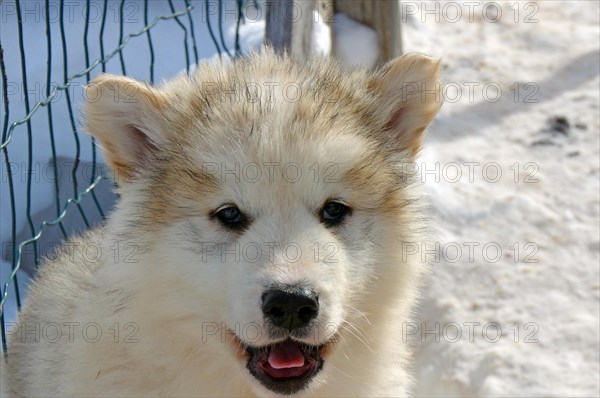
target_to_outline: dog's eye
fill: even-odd
[[[349,207],[339,202],[332,201],[327,203],[326,203],[322,210],[321,214],[322,222],[323,222],[329,225],[336,225],[342,222],[347,214],[349,213]]]
[[[215,213],[215,217],[224,225],[230,228],[234,229],[238,229],[243,227],[245,218],[241,211],[237,207],[232,205],[230,205],[221,208]]]

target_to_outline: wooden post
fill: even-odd
[[[295,58],[303,60],[307,58],[311,55],[313,23],[313,16],[314,2],[307,0],[294,1],[294,15],[292,20],[291,41],[291,45],[290,54]]]
[[[293,0],[268,0],[266,3],[266,18],[265,39],[265,43],[272,46],[277,52],[289,51],[291,46],[292,26],[292,18],[287,15],[293,7]]]
[[[401,27],[401,21],[399,0],[334,0],[335,13],[343,13],[363,24],[372,27],[377,33],[379,42],[380,54],[379,62],[385,62],[402,54]]]
[[[376,31],[379,42],[380,55],[378,63],[383,63],[402,54],[400,6],[398,0],[266,0],[267,14],[265,41],[280,52],[286,51],[294,57],[301,59],[305,59],[312,55],[310,50],[314,47],[311,41],[315,17],[319,18],[330,27],[332,47],[330,54],[334,56],[335,41],[334,26],[335,21],[334,13],[344,13],[355,20],[371,27]]]

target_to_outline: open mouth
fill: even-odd
[[[270,390],[277,393],[289,395],[306,388],[310,381],[322,368],[324,362],[322,358],[326,345],[316,346],[308,345],[288,339],[282,342],[261,347],[247,347],[246,351],[249,355],[247,367],[251,374]]]

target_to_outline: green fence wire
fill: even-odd
[[[39,14],[45,18],[46,74],[46,85],[43,98],[33,104],[29,95],[27,62],[30,56],[38,58],[42,55],[28,53],[23,32],[27,23],[23,21],[23,10],[27,11],[28,1],[14,0],[14,3],[0,1],[0,7],[13,10],[17,25],[17,37],[7,38],[18,41],[18,54],[8,54],[4,51],[5,37],[0,36],[0,71],[2,94],[1,138],[0,149],[3,159],[2,188],[8,190],[10,213],[10,227],[11,273],[5,281],[0,280],[0,324],[3,353],[7,353],[5,312],[8,305],[13,305],[20,311],[22,293],[19,289],[17,272],[22,264],[24,249],[31,245],[36,267],[40,261],[38,242],[48,227],[58,226],[64,240],[69,234],[63,223],[67,214],[76,213],[88,228],[92,225],[82,205],[82,199],[90,199],[103,219],[107,213],[96,196],[96,187],[108,178],[100,167],[95,141],[91,139],[91,177],[83,181],[78,175],[82,146],[71,99],[72,89],[78,79],[90,80],[92,73],[106,72],[108,63],[118,56],[121,74],[128,74],[123,49],[140,36],[145,36],[145,42],[138,40],[134,45],[147,47],[149,52],[148,75],[147,80],[153,83],[155,79],[155,61],[157,57],[152,32],[159,23],[171,23],[173,42],[181,41],[184,51],[185,70],[199,61],[198,44],[194,25],[207,24],[208,37],[201,40],[210,40],[220,57],[223,52],[232,57],[240,56],[239,34],[244,8],[249,0],[238,0],[228,3],[236,6],[235,34],[232,49],[228,48],[223,33],[223,10],[226,4],[221,0],[192,1],[186,0],[168,0],[169,13],[149,18],[149,0],[142,1],[143,13],[143,28],[130,33],[125,32],[124,16],[132,0],[112,0],[86,1],[83,16],[84,30],[81,42],[85,59],[85,68],[72,74],[68,69],[69,53],[72,49],[67,43],[68,32],[65,28],[65,14],[68,10],[63,0],[38,2],[43,8]],[[55,217],[43,221],[36,227],[32,215],[33,157],[34,143],[41,134],[49,134],[51,159],[53,172],[52,187],[54,193],[53,206]],[[60,92],[64,93],[70,127],[75,145],[71,174],[72,190],[67,199],[62,201],[58,175],[57,148],[53,108]],[[18,241],[17,234],[18,215],[16,208],[15,184],[9,150],[11,141],[16,134],[26,134],[27,142],[26,194],[25,215],[29,238]],[[22,86],[25,116],[12,122],[9,103],[9,78],[20,82]],[[62,83],[52,86],[53,40],[59,40],[62,53]],[[91,9],[101,9],[99,37],[91,38],[89,33]],[[105,47],[105,34],[107,30],[119,28],[118,46],[108,52]],[[42,112],[46,107],[47,131],[34,131],[31,121],[33,116]],[[20,58],[20,76],[8,76],[6,65],[7,58]],[[110,25],[107,16],[109,7],[118,3],[118,27]],[[97,59],[91,60],[89,46],[96,39],[100,54]],[[52,29],[56,23],[53,13],[58,8],[59,39],[52,36]],[[204,6],[204,19],[195,21],[193,10]],[[210,16],[217,9],[217,37]],[[11,288],[14,293],[14,304],[7,297]],[[2,220],[2,224],[6,226],[7,220]],[[259,5],[252,1],[254,8]]]

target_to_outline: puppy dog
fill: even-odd
[[[191,76],[179,76],[156,87],[122,76],[102,75],[87,85],[85,113],[88,131],[97,139],[117,181],[120,200],[104,226],[67,242],[57,258],[42,265],[17,323],[11,328],[6,376],[9,393],[16,396],[360,396],[404,396],[410,391],[409,353],[401,338],[402,323],[409,321],[425,266],[418,258],[404,255],[403,243],[422,241],[424,210],[417,183],[405,167],[418,154],[424,131],[439,109],[438,62],[421,55],[405,55],[374,71],[343,72],[335,61],[323,57],[301,64],[268,50],[227,64],[201,64]]]

